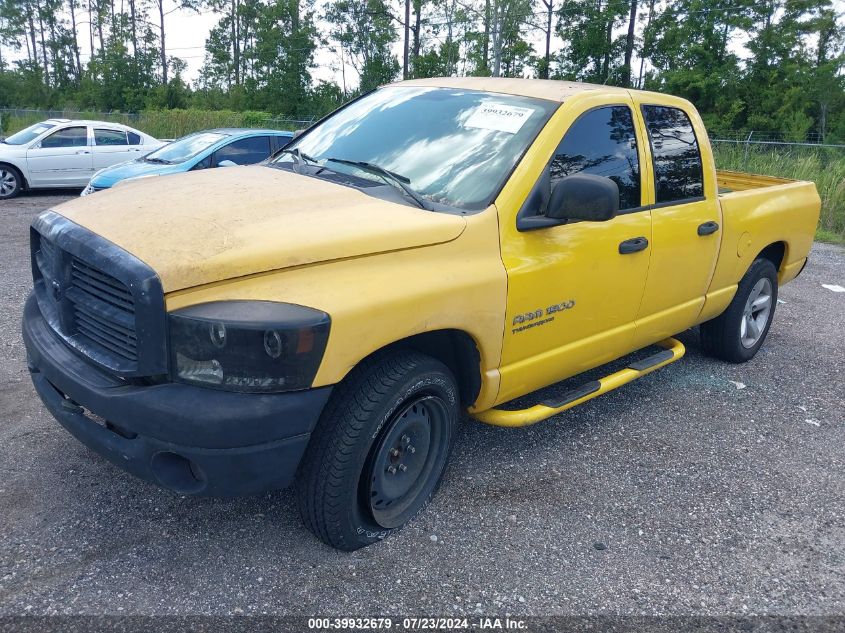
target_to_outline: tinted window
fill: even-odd
[[[680,109],[662,106],[642,106],[643,113],[651,144],[654,168],[656,197],[656,203],[675,201],[703,196],[703,174],[701,157],[696,137],[690,121],[686,114]]]
[[[128,132],[128,141],[129,145],[141,145],[141,136],[133,132]]]
[[[608,177],[618,185],[620,196],[620,210],[641,206],[639,164],[635,129],[631,110],[623,105],[592,110],[580,116],[565,134],[550,164],[551,187],[565,176],[581,172]]]
[[[247,165],[259,162],[267,158],[270,153],[270,142],[269,137],[263,136],[237,140],[218,150],[215,154],[217,164],[225,160],[231,161],[238,165]]]
[[[45,138],[41,142],[41,148],[47,148],[83,147],[87,146],[87,127],[70,127],[58,131]]]
[[[94,132],[95,140],[95,144],[99,146],[104,146],[127,145],[127,137],[126,132],[122,131],[105,129],[95,129]]]
[[[314,159],[327,170],[359,176],[383,185],[384,181],[380,176],[329,160],[333,158],[370,162],[405,178],[409,187],[431,202],[472,210],[485,208],[493,199],[514,167],[550,116],[559,106],[560,102],[472,90],[410,86],[393,86],[380,89],[352,102],[310,128],[289,145]],[[295,161],[288,152],[280,155],[275,164],[289,166]]]

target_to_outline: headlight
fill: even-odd
[[[249,392],[277,392],[304,389],[310,387],[323,356],[329,335],[330,319],[325,312],[297,305],[265,301],[223,301],[196,305],[169,313],[170,353],[172,378],[177,381],[225,390]]]

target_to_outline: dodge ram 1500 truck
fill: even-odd
[[[716,171],[707,135],[695,107],[683,99],[654,93],[558,81],[447,77],[400,82],[361,96],[320,121],[263,165],[231,170],[207,170],[131,183],[45,211],[31,223],[33,290],[23,314],[23,331],[34,387],[51,413],[75,437],[125,470],[182,494],[246,495],[294,484],[303,521],[320,539],[350,551],[383,538],[410,521],[430,501],[442,477],[462,410],[484,422],[509,428],[538,422],[680,359],[685,347],[671,336],[699,324],[703,350],[730,363],[750,360],[763,344],[776,308],[778,287],[796,277],[807,262],[821,205],[813,183]],[[633,354],[625,367],[550,400],[529,393]],[[522,395],[529,407],[500,406]]]

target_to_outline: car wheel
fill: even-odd
[[[438,489],[449,455],[459,410],[458,387],[449,369],[438,360],[413,351],[390,351],[377,354],[360,365],[336,388],[313,433],[298,473],[296,486],[298,503],[303,522],[319,538],[332,547],[352,551],[383,539],[406,524],[426,506]]]
[[[773,263],[766,259],[759,259],[754,262],[740,282],[735,296],[730,305],[722,315],[701,325],[700,330],[703,349],[710,355],[729,362],[738,363],[746,362],[755,356],[765,340],[773,319],[777,303],[778,288],[777,281],[777,271]]]
[[[17,170],[10,166],[4,165],[0,165],[0,199],[7,199],[12,198],[18,195],[22,188],[22,178]]]

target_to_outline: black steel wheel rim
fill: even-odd
[[[383,528],[396,528],[410,520],[422,506],[436,487],[445,466],[448,451],[450,430],[448,408],[443,400],[433,395],[416,396],[397,411],[385,426],[368,458],[367,478],[362,491],[374,520]]]

